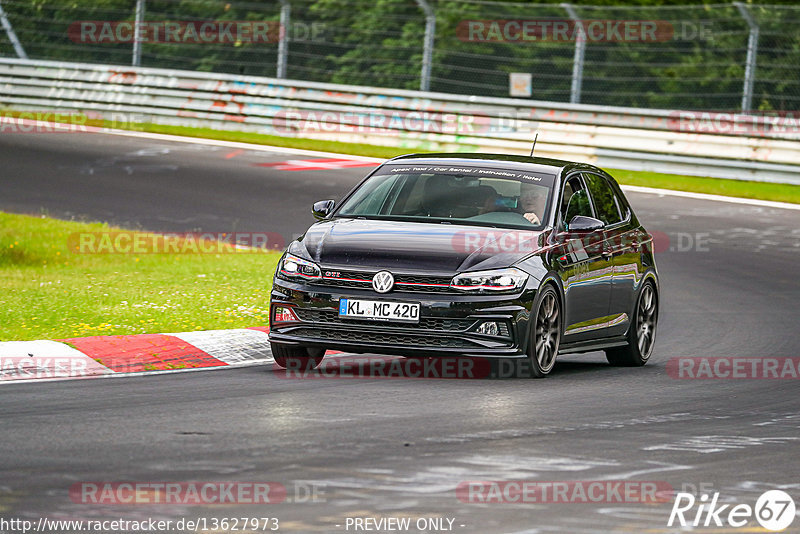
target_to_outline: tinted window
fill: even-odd
[[[563,191],[561,205],[561,219],[565,226],[577,215],[589,217],[594,217],[591,206],[588,193],[582,181],[579,176],[575,175],[567,179]]]
[[[595,208],[597,212],[597,218],[609,225],[620,222],[622,219],[619,209],[619,203],[609,183],[604,177],[593,174],[585,174],[589,189],[591,193]]]

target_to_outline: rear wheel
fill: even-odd
[[[606,349],[606,357],[611,365],[632,367],[644,365],[651,356],[655,340],[658,315],[658,297],[654,285],[651,281],[647,281],[642,288],[636,306],[627,335],[628,341],[627,346]]]
[[[550,374],[555,365],[560,343],[561,331],[561,306],[557,292],[551,285],[547,285],[541,291],[531,315],[531,335],[528,350],[528,362],[529,372],[523,374],[533,378],[542,378]]]
[[[312,370],[319,366],[323,359],[325,354],[325,349],[301,347],[271,343],[271,350],[276,364],[284,369],[297,370]]]

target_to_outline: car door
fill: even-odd
[[[606,331],[606,335],[621,335],[625,333],[630,319],[631,300],[638,255],[634,248],[636,237],[631,226],[631,210],[621,199],[606,176],[594,173],[584,173],[585,180],[591,194],[597,218],[604,222],[604,252],[611,265],[611,287]]]
[[[605,255],[605,234],[602,229],[586,233],[569,232],[569,222],[576,215],[596,218],[589,191],[581,174],[577,173],[567,177],[562,188],[557,237],[561,247],[556,257],[562,269],[562,280],[564,288],[566,304],[565,325],[565,342],[574,342],[595,337],[606,327],[611,289],[612,262]]]

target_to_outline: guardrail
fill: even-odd
[[[0,104],[15,110],[67,110],[97,113],[113,123],[143,122],[252,131],[271,134],[401,147],[414,150],[481,151],[528,154],[535,132],[539,132],[536,155],[590,162],[602,167],[800,184],[800,125],[797,118],[654,110],[481,97],[306,82],[200,72],[0,58]]]

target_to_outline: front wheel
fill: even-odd
[[[270,343],[272,354],[277,365],[285,369],[294,370],[312,370],[319,366],[323,359],[325,354],[325,349],[314,348],[310,348]]]
[[[555,365],[560,343],[561,331],[561,309],[559,297],[555,289],[548,284],[541,291],[531,313],[531,334],[528,349],[528,364],[529,371],[526,375],[532,378],[542,378],[550,374]]]
[[[605,350],[607,359],[611,365],[633,367],[645,365],[651,356],[655,340],[658,315],[658,299],[654,284],[650,281],[646,281],[640,293],[627,335],[627,345]]]

